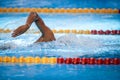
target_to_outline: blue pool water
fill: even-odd
[[[57,40],[52,42],[43,43],[37,44],[33,44],[33,42],[37,39],[38,39],[41,34],[36,34],[30,33],[26,34],[26,33],[18,37],[14,38],[11,37],[11,33],[1,33],[0,38],[0,46],[1,48],[5,48],[4,50],[0,50],[0,56],[17,56],[15,57],[24,56],[41,56],[39,57],[45,56],[50,57],[50,56],[67,58],[68,57],[93,57],[97,58],[101,57],[102,58],[107,57],[112,58],[116,57],[120,58],[120,36],[118,35],[87,35],[71,34],[73,33],[67,34],[55,34],[55,36]],[[57,64],[53,65],[33,64],[6,64],[2,63],[1,65],[0,63],[0,72],[2,73],[0,76],[0,80],[10,80],[15,79],[13,80],[24,79],[28,79],[33,80],[42,79],[46,80],[51,79],[57,79],[59,80],[64,79],[69,80],[67,79],[75,80],[84,79],[91,80],[95,79],[102,80],[100,79],[113,80],[119,80],[120,76],[119,74],[120,70],[120,65],[69,65],[63,64],[61,65]],[[93,30],[91,29],[101,30],[99,29],[105,30],[109,29],[110,30],[115,29],[119,30],[120,29],[119,24],[120,26],[119,20],[120,22],[120,15],[118,14],[39,14],[43,19],[48,26],[52,29],[80,29],[87,30],[85,29]],[[14,30],[14,29],[23,24],[24,24],[26,19],[28,15],[28,13],[21,14],[13,13],[7,13],[5,14],[1,13],[0,15],[0,19],[2,19],[2,21],[0,21],[0,24],[1,28]],[[32,26],[29,31],[33,29],[38,32],[38,30],[33,22]]]
[[[41,64],[35,65],[28,65],[24,64],[26,65],[18,64],[2,64],[1,66],[0,64],[0,68],[3,68],[1,69],[0,70],[1,74],[0,75],[1,80],[22,80],[20,79],[25,80],[27,79],[32,80],[56,80],[54,79],[59,80],[63,79],[70,80],[95,80],[93,79],[101,80],[105,80],[103,79],[110,80],[119,80],[120,78],[119,71],[120,73],[120,66],[116,65],[112,66],[114,65],[64,65],[66,64],[60,65],[42,65],[44,64],[40,65]]]
[[[44,7],[49,8],[115,8],[120,9],[120,0],[103,0],[105,1],[101,0],[33,0],[35,1],[31,0],[27,1],[29,0],[8,0],[6,1],[0,0],[0,7],[14,7],[12,8],[17,7],[27,7],[34,8],[32,7],[37,8],[46,8]]]
[[[42,34],[35,34],[31,33],[27,34],[24,34],[18,37],[14,38],[11,37],[11,33],[6,34],[2,34],[1,32],[1,38],[0,36],[1,42],[0,40],[1,46],[1,48],[7,47],[11,49],[3,50],[1,50],[1,53],[4,53],[9,55],[14,54],[18,54],[15,56],[19,56],[28,53],[30,53],[26,55],[33,55],[52,56],[71,57],[75,57],[94,56],[98,57],[102,56],[109,57],[120,57],[120,51],[119,53],[120,47],[120,39],[119,41],[120,36],[118,35],[80,35],[69,33],[71,34],[55,34],[55,36],[57,40],[52,42],[43,43],[34,45],[33,44],[40,36]],[[120,22],[119,24],[120,19],[120,15],[118,14],[111,15],[101,14],[97,15],[99,14],[38,14],[42,17],[46,24],[47,25],[52,29],[70,29],[85,30],[89,29],[90,30],[94,29],[98,30],[102,29],[103,30],[108,30],[106,29],[112,30],[114,29],[119,30],[119,28]],[[22,14],[10,13],[12,14],[7,13],[9,14],[0,14],[2,21],[0,21],[1,25],[0,23],[1,28],[5,29],[9,29],[13,30],[17,28],[19,26],[24,24],[28,15],[27,13]],[[34,29],[34,31],[38,31],[38,30],[35,24],[33,23],[31,27],[28,31],[30,31]],[[62,19],[65,17],[66,17],[64,20]],[[104,25],[103,23],[104,21]]]
[[[33,44],[33,42],[39,38],[41,34],[26,33],[22,35],[15,38],[11,38],[11,33],[0,33],[0,56],[17,56],[15,57],[24,56],[37,56],[44,57],[42,56],[52,57],[62,57],[66,58],[71,57],[85,57],[104,58],[108,57],[109,58],[116,58],[114,57],[120,58],[120,36],[118,35],[93,35],[75,34],[69,33],[71,34],[55,34],[56,40],[56,41],[44,43],[37,44]],[[94,79],[101,80],[119,80],[120,78],[120,65],[80,65],[82,64],[77,65],[69,64],[71,65],[61,64],[56,64],[52,65],[48,64],[18,64],[0,63],[0,80],[27,80],[25,79],[34,80],[64,80],[62,79],[71,80],[96,80]],[[95,29],[98,30],[102,29],[103,30],[120,30],[120,14],[45,14],[39,13],[39,14],[48,26],[52,29],[57,29],[55,30],[64,29],[91,30]],[[30,7],[40,8],[38,7],[45,8],[43,7],[50,8],[115,8],[119,9],[120,7],[120,1],[118,0],[103,0],[90,0],[66,0],[68,1],[63,0],[57,1],[59,0],[33,0],[35,1],[29,0],[8,0],[6,1],[0,0],[0,7],[4,8],[15,7],[21,8],[22,7]],[[28,13],[0,13],[0,28],[13,30],[17,28],[19,26],[24,24],[28,15]],[[37,31],[39,31],[38,30],[35,24],[33,23],[31,27],[28,31],[31,32],[32,30]]]

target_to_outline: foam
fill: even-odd
[[[49,56],[54,56],[71,57],[75,57],[82,56],[88,54],[97,54],[93,51],[98,48],[103,44],[100,41],[93,39],[89,37],[81,36],[76,35],[71,33],[72,34],[61,35],[63,36],[58,37],[56,41],[48,42],[34,43],[32,42],[36,40],[36,38],[35,37],[31,37],[33,36],[24,39],[19,38],[10,40],[9,39],[5,40],[1,40],[0,43],[0,50],[3,50],[5,52],[4,50],[8,50],[6,51],[8,54],[10,50],[10,53],[19,53],[21,54],[26,53],[30,54],[31,53],[40,55]],[[27,37],[26,34],[25,36]]]

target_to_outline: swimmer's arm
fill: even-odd
[[[39,30],[43,33],[47,30],[44,29],[48,28],[44,22],[41,18],[42,17],[40,17],[37,15],[38,16],[36,21],[35,22]]]
[[[15,37],[20,35],[27,31],[29,27],[28,25],[23,25],[17,28],[17,29],[13,31],[12,36],[13,37]]]

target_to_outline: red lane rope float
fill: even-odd
[[[118,58],[104,58],[106,59],[98,58],[65,58],[67,59],[61,58],[57,58],[57,63],[60,64],[64,64],[62,63],[67,64],[84,64],[82,65],[87,64],[91,64],[91,65],[95,64],[102,65],[100,64],[110,65],[111,64],[116,65],[120,64],[120,59]]]
[[[68,29],[64,29],[66,30],[61,29],[57,30],[55,29],[51,30],[55,33],[69,33],[82,34],[87,34],[100,35],[120,35],[120,30],[84,30],[70,29],[72,30]],[[9,33],[13,30],[8,29],[4,29],[0,28],[0,33]],[[30,30],[25,33],[32,33],[37,34],[41,32],[37,32],[33,29]]]
[[[99,30],[91,30],[91,34],[97,35],[95,34],[104,35],[120,35],[120,30],[105,30],[107,31]]]
[[[96,64],[101,65],[103,64],[108,65],[112,64],[115,65],[119,65],[120,63],[120,58],[66,58],[58,57],[60,58],[52,57],[38,57],[40,56],[32,57],[31,56],[25,57],[21,56],[17,58],[18,57],[12,56],[13,57],[5,56],[4,57],[0,57],[0,63],[34,63],[39,64],[37,63],[42,64],[84,64],[82,65],[88,64],[92,65]]]

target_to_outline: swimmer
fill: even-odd
[[[42,35],[41,36],[38,40],[35,41],[35,43],[40,42],[45,42],[52,41],[56,40],[52,31],[46,26],[44,22],[39,16],[36,12],[30,12],[30,13],[27,19],[26,24],[19,27],[15,30],[13,31],[12,36],[12,37],[16,37],[22,34],[28,30],[33,22],[35,22],[35,23],[40,31],[41,31]]]

